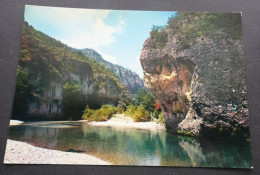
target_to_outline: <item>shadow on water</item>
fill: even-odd
[[[231,143],[227,140],[212,141],[204,140],[200,140],[191,137],[168,134],[164,131],[151,131],[132,129],[121,128],[101,127],[89,126],[86,124],[67,122],[69,123],[53,124],[24,125],[10,127],[9,138],[10,139],[26,142],[39,147],[64,151],[83,153],[94,155],[102,159],[118,165],[142,165],[165,166],[178,166],[211,167],[236,167],[245,168],[251,167],[251,154],[250,143],[242,141],[235,143]]]

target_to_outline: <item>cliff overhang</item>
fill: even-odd
[[[249,125],[245,77],[243,47],[241,40],[229,38],[226,34],[220,32],[214,36],[199,36],[194,38],[193,44],[185,48],[181,47],[184,37],[180,34],[172,34],[168,31],[167,36],[167,41],[163,47],[154,47],[156,41],[151,37],[145,41],[140,58],[140,60],[144,73],[144,81],[145,87],[151,91],[157,99],[162,109],[166,127],[168,132],[196,136],[223,137],[221,136],[249,137],[248,129]]]

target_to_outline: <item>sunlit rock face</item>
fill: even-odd
[[[242,41],[230,39],[223,33],[218,33],[214,36],[210,37],[197,37],[192,45],[188,48],[180,49],[180,34],[172,34],[168,33],[168,40],[164,47],[159,48],[155,48],[153,39],[149,38],[145,41],[140,58],[141,63],[144,73],[144,79],[145,87],[149,89],[155,96],[158,100],[161,106],[166,126],[169,132],[186,134],[198,136],[199,135],[211,135],[215,133],[225,133],[232,134],[234,130],[245,131],[248,127],[248,114],[246,94],[244,62]]]

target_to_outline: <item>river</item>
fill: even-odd
[[[90,126],[85,123],[79,122],[65,122],[59,123],[48,122],[38,123],[25,123],[22,125],[10,127],[8,139],[26,142],[35,146],[49,149],[90,154],[116,165],[133,165],[158,166],[211,167],[248,168],[252,166],[251,157],[251,150],[250,143],[243,141],[239,141],[235,143],[226,140],[212,141],[193,138],[192,137],[170,134],[163,130],[152,131],[128,128],[119,128],[99,126]]]

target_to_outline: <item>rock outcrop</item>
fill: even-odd
[[[171,28],[168,26],[160,31],[166,33],[166,41],[162,47],[157,47],[155,39],[151,37],[146,40],[144,44],[140,59],[144,74],[144,79],[145,87],[149,89],[155,96],[159,102],[162,109],[166,127],[169,132],[185,134],[197,136],[210,136],[210,137],[226,135],[239,136],[248,136],[248,111],[246,94],[245,71],[244,69],[245,65],[243,51],[243,45],[241,39],[235,39],[231,37],[225,32],[219,31],[211,35],[201,35],[194,37],[191,45],[183,48],[183,44],[187,39],[182,31],[178,31],[172,32]],[[176,19],[183,25],[187,26],[191,25],[196,26],[186,18]]]

